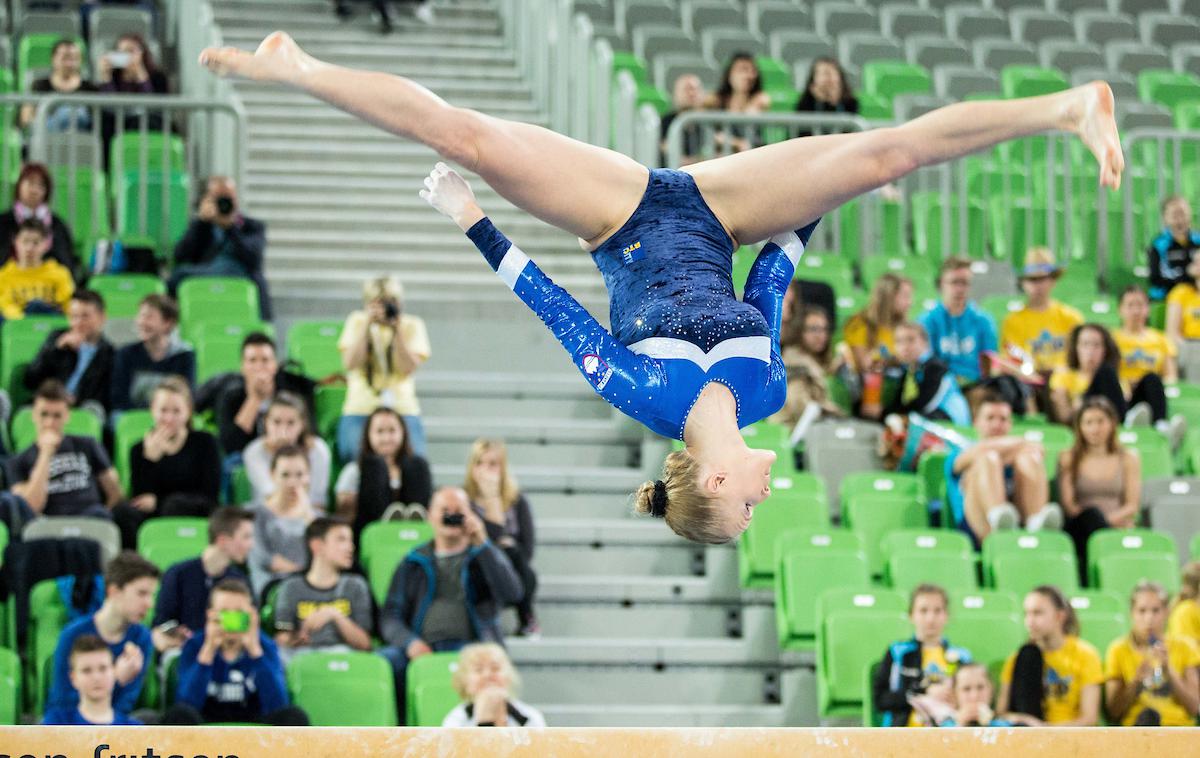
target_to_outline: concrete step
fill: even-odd
[[[648,704],[606,703],[600,706],[592,704],[566,705],[549,700],[526,699],[541,710],[548,724],[556,727],[603,728],[607,727],[646,728],[728,727],[763,728],[793,726],[797,723],[790,720],[787,709],[781,706],[745,705]],[[685,682],[678,686],[688,686]]]
[[[673,548],[660,547],[649,551],[645,546],[616,546],[602,545],[590,547],[577,544],[559,545],[545,544],[539,536],[539,546],[536,553],[535,565],[539,574],[548,578],[595,575],[630,577],[695,575],[697,567],[703,571],[703,548],[695,550],[679,545]]]
[[[533,699],[543,702],[563,704],[587,704],[604,707],[611,703],[656,705],[666,699],[673,704],[706,705],[769,705],[765,693],[778,684],[777,670],[730,666],[660,666],[621,665],[616,661],[599,665],[556,665],[522,664],[518,661],[525,693]]]
[[[523,418],[580,419],[604,420],[611,418],[611,407],[600,398],[593,398],[475,397],[470,400],[470,409],[473,414],[501,419],[514,416]],[[434,396],[421,398],[422,413],[431,416],[451,416],[461,414],[465,404],[462,398],[455,397]]]
[[[543,631],[543,637],[536,641],[515,638],[506,642],[510,654],[520,670],[529,665],[600,665],[604,664],[658,666],[675,664],[689,666],[769,666],[778,664],[777,650],[762,651],[752,650],[742,639],[676,637],[672,636],[656,638],[615,636],[562,638],[546,636]]]
[[[627,606],[610,603],[568,602],[538,602],[537,615],[545,638],[612,638],[634,635],[650,638],[724,638],[729,636],[729,630],[741,627],[742,609],[737,605],[711,605],[655,603],[637,603]],[[538,643],[520,642],[524,645],[534,646]],[[509,643],[518,641],[510,638]]]
[[[577,466],[631,466],[636,453],[627,444],[611,445],[596,445],[583,443],[543,445],[539,444],[515,443],[507,446],[509,460],[515,464],[530,464],[537,462],[552,466],[570,467]],[[428,443],[427,458],[434,463],[466,462],[471,448],[471,443],[466,441]],[[422,397],[422,407],[427,407],[428,399]]]
[[[640,469],[613,467],[576,467],[567,469],[547,466],[512,466],[513,473],[522,484],[523,490],[531,493],[550,492],[631,492],[645,480]],[[462,477],[462,465],[432,465],[434,481],[454,481]],[[427,428],[432,430],[435,426],[427,423]],[[441,428],[441,422],[436,427]]]

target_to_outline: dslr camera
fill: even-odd
[[[215,197],[215,205],[219,214],[223,216],[228,216],[233,212],[236,206],[233,197],[226,195]]]
[[[397,320],[400,314],[400,306],[394,299],[388,299],[383,302],[383,310],[385,318],[388,322],[393,322]]]

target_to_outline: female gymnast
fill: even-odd
[[[778,345],[782,297],[816,219],[851,199],[920,168],[955,159],[1008,140],[1054,130],[1076,133],[1100,163],[1100,185],[1118,188],[1124,165],[1115,122],[1112,90],[1101,81],[1037,98],[956,103],[897,127],[794,139],[672,170],[649,170],[623,154],[573,140],[538,126],[508,121],[450,105],[425,88],[403,77],[335,66],[306,55],[287,34],[275,31],[252,54],[233,48],[205,49],[199,61],[216,74],[291,85],[391,133],[423,143],[483,179],[503,197],[525,211],[580,238],[603,273],[610,297],[611,335],[489,223],[463,179],[439,163],[421,195],[465,230],[501,277],[553,331],[596,390],[615,407],[659,433],[685,441],[686,449],[667,456],[661,480],[642,485],[636,496],[638,511],[664,518],[675,532],[693,541],[721,543],[745,530],[754,506],[768,497],[773,452],[749,449],[738,430],[775,412],[785,400],[786,378]],[[731,282],[732,252],[740,245],[766,239],[739,303]]]

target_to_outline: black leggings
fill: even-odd
[[[529,562],[517,547],[505,547],[504,552],[509,559],[520,578],[524,587],[524,593],[522,599],[516,605],[519,620],[522,626],[533,620],[535,616],[533,608],[534,599],[538,584],[537,576]]]
[[[1112,402],[1117,411],[1119,419],[1123,419],[1131,406],[1141,402],[1147,403],[1151,409],[1153,420],[1157,422],[1167,417],[1167,404],[1165,390],[1161,377],[1152,373],[1146,375],[1133,387],[1131,397],[1127,402],[1116,370],[1109,366],[1102,366],[1096,373],[1091,384],[1085,392],[1084,397],[1102,396]]]
[[[1021,713],[1040,719],[1044,719],[1043,703],[1044,693],[1044,660],[1040,650],[1034,643],[1026,643],[1017,652],[1011,675],[1008,710],[1014,713]]]

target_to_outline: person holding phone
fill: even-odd
[[[180,656],[175,704],[165,712],[162,723],[172,725],[195,725],[213,722],[238,722],[290,726],[306,726],[309,722],[304,710],[290,704],[283,665],[274,642],[261,630],[259,614],[253,603],[249,586],[240,579],[229,578],[219,582],[210,593],[203,632],[192,637],[184,646]]]
[[[149,49],[145,40],[139,34],[127,33],[118,38],[115,49],[103,55],[97,65],[101,92],[156,94],[164,94],[168,92],[168,81],[164,72],[156,65],[153,54]]]
[[[380,622],[381,637],[387,646],[379,650],[393,666],[399,712],[404,713],[405,671],[409,661],[435,651],[457,651],[470,642],[502,642],[499,614],[500,610],[521,600],[524,588],[520,578],[502,549],[488,539],[485,525],[472,509],[466,492],[456,487],[443,487],[434,493],[428,512],[428,522],[433,530],[433,539],[413,549],[397,568],[388,591]]]

